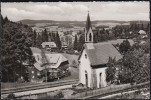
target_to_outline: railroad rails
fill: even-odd
[[[125,92],[125,93],[130,91],[133,92],[131,91],[136,91],[146,88],[144,89],[148,89],[145,87],[150,87],[150,83],[149,82],[145,82],[140,84],[130,86],[128,87],[119,89],[114,91],[114,89],[112,92],[112,90],[106,93],[99,94],[95,95],[91,95],[81,98],[84,99],[91,99],[95,98],[96,99],[97,98],[102,99],[100,98],[104,99],[104,96],[105,97],[109,97],[110,96],[111,97],[117,94],[120,94],[121,92],[121,94]],[[105,98],[106,99],[108,98]]]
[[[148,87],[146,88],[150,87],[150,82],[146,82],[142,83],[133,85],[127,84],[123,85],[123,84],[120,85],[110,86],[103,88],[92,90],[87,91],[76,94],[66,99],[90,99],[95,98],[95,99],[99,98],[103,98],[110,95],[114,95],[120,93],[131,91],[135,90],[138,91],[142,89]]]
[[[78,82],[78,79],[74,80],[67,80],[56,82],[43,83],[41,84],[32,85],[21,87],[14,88],[4,89],[1,90],[1,96],[6,95],[13,93],[21,92],[28,91],[36,90],[40,89],[49,88],[61,86],[75,84]]]

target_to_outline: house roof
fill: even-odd
[[[147,33],[143,30],[141,30],[137,33],[144,34],[145,34]]]
[[[53,54],[47,51],[44,51],[47,61],[48,61],[46,65],[42,67],[43,63],[42,61],[41,50],[39,48],[31,47],[30,47],[34,57],[36,61],[35,65],[34,63],[35,68],[39,70],[40,71],[44,69],[46,68],[44,67],[51,68],[57,68],[61,65],[60,64],[67,61],[68,63],[68,59],[66,58],[61,54],[57,53]],[[39,61],[38,58],[38,57],[39,57]],[[38,55],[40,56],[36,56]]]
[[[118,60],[122,58],[122,56],[112,44],[109,43],[95,43],[95,44],[92,43],[92,44],[91,43],[86,43],[84,44],[84,48],[85,48],[86,52],[90,60],[90,62],[92,66],[101,65],[101,64],[106,64],[108,62],[109,57],[115,58],[116,60]],[[92,47],[92,45],[94,46],[94,49],[93,48],[89,48],[89,47]],[[91,46],[88,46],[91,45]]]
[[[45,45],[49,45],[51,47],[56,47],[56,44],[53,42],[44,42],[41,44],[44,48]]]

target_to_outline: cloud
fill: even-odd
[[[90,14],[91,20],[134,20],[149,20],[149,2],[86,2],[88,3],[82,2],[73,2],[69,3],[65,2],[49,3],[34,3],[30,2],[32,3],[1,3],[1,11],[3,16],[5,16],[7,15],[11,20],[16,21],[24,19],[30,19],[57,20],[86,20],[86,18],[88,10],[88,6],[90,6],[89,11],[90,9]]]

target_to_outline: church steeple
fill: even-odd
[[[87,21],[86,22],[85,35],[85,42],[88,43],[93,43],[93,34],[92,29],[91,22],[89,14],[89,10],[88,12]]]
[[[86,24],[86,31],[89,31],[89,28],[91,28],[91,23],[89,14],[89,10],[88,13]]]

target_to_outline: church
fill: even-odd
[[[114,58],[117,60],[121,59],[122,57],[122,56],[116,48],[109,42],[107,42],[93,43],[93,32],[90,19],[89,12],[88,14],[86,23],[85,34],[85,44],[83,45],[81,53],[78,59],[79,61],[79,82],[83,84],[87,87],[92,88],[100,88],[105,87],[107,86],[106,77],[106,71],[107,65],[109,58],[109,57]]]

